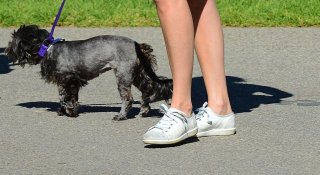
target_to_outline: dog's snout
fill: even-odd
[[[7,56],[9,52],[10,52],[12,43],[11,40],[8,44],[8,47],[5,48],[4,52]]]
[[[11,59],[13,59],[12,56],[13,58],[11,49],[12,48],[9,47],[5,48],[4,53],[4,54],[10,58]]]
[[[9,48],[5,48],[4,53],[7,55],[9,52]]]
[[[5,47],[4,53],[8,58],[9,60],[13,62],[13,63],[17,61],[17,59],[14,53],[13,52],[11,47],[7,47],[6,49]]]

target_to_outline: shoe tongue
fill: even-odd
[[[207,107],[206,106],[205,110],[208,114],[208,118],[209,117],[217,116],[217,115],[211,108]]]
[[[169,108],[170,113],[171,112],[175,112],[180,114],[184,116],[185,118],[186,114],[185,113],[175,108]]]

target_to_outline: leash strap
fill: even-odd
[[[62,10],[64,6],[66,0],[63,0],[63,1],[58,12],[58,14],[57,14],[51,30],[51,32],[48,38],[47,38],[51,43],[53,40],[53,35],[54,31],[59,19],[62,12]]]
[[[48,48],[50,44],[54,41],[53,34],[56,26],[58,22],[64,6],[66,0],[63,0],[61,5],[57,14],[54,22],[50,33],[48,37],[43,43],[40,48],[39,53],[38,51],[38,56],[42,58],[46,55],[47,51]]]

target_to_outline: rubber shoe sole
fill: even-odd
[[[231,128],[229,129],[214,129],[207,131],[203,132],[199,132],[195,135],[198,137],[202,137],[215,136],[221,136],[232,135],[236,133],[236,128]]]
[[[170,140],[144,140],[142,141],[146,144],[156,144],[160,145],[173,144],[180,142],[183,140],[188,139],[186,138],[192,137],[196,135],[197,135],[198,131],[198,128],[195,128],[191,130],[186,133],[185,133],[181,136],[176,139]]]

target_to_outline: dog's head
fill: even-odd
[[[18,30],[13,32],[12,35],[12,39],[9,43],[7,48],[5,50],[6,55],[8,55],[10,59],[11,59],[13,63],[18,62],[19,65],[23,66],[26,64],[34,65],[39,63],[42,59],[38,56],[38,52],[41,45],[47,37],[48,37],[49,33],[48,31],[44,29],[40,29],[38,26],[34,25],[27,25],[29,26],[22,25]]]

